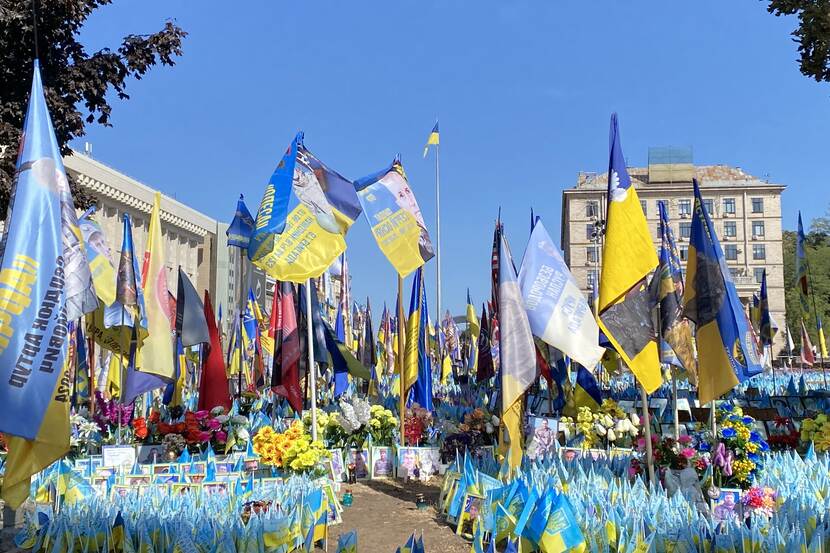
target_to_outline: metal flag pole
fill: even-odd
[[[398,339],[398,354],[396,358],[396,363],[398,367],[400,393],[399,404],[400,431],[401,447],[405,447],[405,413],[406,399],[405,395],[404,360],[404,351],[405,346],[404,337],[404,330],[406,326],[403,311],[402,293],[403,289],[403,278],[398,274],[398,311],[397,315],[398,321],[397,325]]]
[[[655,485],[655,479],[651,435],[651,425],[648,406],[648,397],[644,387],[640,383],[640,393],[642,405],[645,445],[645,450],[647,461],[647,466],[649,481],[650,485]]]
[[[437,308],[435,316],[440,322],[441,314],[441,244],[440,221],[440,143],[435,144],[435,168],[436,190],[436,275],[437,281],[436,294]]]
[[[310,386],[312,427],[312,440],[316,442],[317,438],[316,375],[316,368],[314,360],[313,326],[312,319],[311,280],[307,279],[305,284],[307,331],[308,367],[307,378]]]

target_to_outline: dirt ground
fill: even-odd
[[[422,531],[426,551],[442,553],[467,553],[471,550],[470,544],[455,534],[433,507],[419,511],[414,504],[418,493],[422,493],[431,506],[437,501],[440,489],[437,485],[428,486],[417,483],[405,483],[395,480],[372,480],[349,486],[344,483],[340,493],[341,497],[347,487],[351,488],[354,500],[352,506],[344,507],[342,524],[329,527],[328,552],[335,553],[339,534],[357,529],[359,553],[394,553],[397,547],[404,544],[414,530],[419,536]],[[21,549],[15,548],[13,539],[18,529],[9,528],[0,531],[0,553],[24,553]]]

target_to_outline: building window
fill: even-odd
[[[751,198],[752,208],[752,213],[763,213],[764,211],[763,202],[763,198]]]
[[[753,271],[754,278],[755,282],[759,284],[762,283],[764,273],[764,269],[762,268],[754,268]]]
[[[599,278],[598,277],[598,271],[593,269],[588,271],[587,276],[587,285],[589,290],[592,290],[598,287]]]
[[[735,198],[723,198],[723,208],[724,214],[728,214],[733,215],[735,214],[736,208]]]
[[[736,222],[732,221],[725,221],[724,224],[724,236],[730,238],[736,238]]]
[[[711,216],[714,216],[714,204],[713,199],[709,198],[711,199],[703,199],[703,206],[708,214]]]
[[[691,234],[691,223],[687,222],[681,222],[679,225],[679,233],[681,238],[685,239],[689,239]]]
[[[648,211],[647,208],[647,202],[644,200],[640,200],[642,210],[644,215],[647,216]]]
[[[587,249],[587,261],[591,263],[599,263],[599,246],[589,246]]]
[[[755,237],[764,237],[765,233],[764,221],[752,221],[752,235]]]
[[[680,260],[683,261],[687,261],[688,259],[688,246],[684,245],[681,245],[679,249]]]
[[[586,217],[590,218],[599,217],[599,202],[595,200],[590,200],[586,202]]]
[[[765,246],[764,244],[753,244],[753,260],[766,260]]]
[[[669,211],[669,202],[666,200],[657,200],[656,205],[657,203],[658,214],[660,213],[661,207],[665,212],[667,215]]]
[[[586,239],[590,241],[594,238],[595,226],[592,224],[587,224],[586,227]]]
[[[681,216],[691,216],[691,199],[680,199],[679,202],[679,212]]]
[[[727,244],[724,251],[726,259],[729,261],[737,261],[738,257],[738,250],[737,245],[733,244]]]

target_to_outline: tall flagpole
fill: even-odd
[[[403,303],[403,278],[398,274],[398,311],[397,315],[398,321],[397,325],[398,339],[398,354],[396,359],[396,363],[398,367],[399,375],[400,394],[399,403],[400,431],[401,447],[405,447],[405,409],[406,405],[404,367],[404,355],[405,351],[404,332],[406,325],[404,318]]]
[[[317,438],[316,375],[316,367],[314,363],[314,351],[311,294],[311,281],[307,278],[305,291],[306,301],[307,335],[308,357],[308,364],[307,381],[310,385],[311,401],[312,433],[312,440],[316,442]]]
[[[441,244],[440,221],[440,164],[439,160],[440,156],[440,140],[435,146],[435,169],[436,191],[436,276],[437,280],[436,295],[437,306],[436,315],[436,320],[440,320],[441,314]]]

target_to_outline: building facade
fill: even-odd
[[[659,202],[665,203],[685,274],[693,206],[692,176],[698,180],[705,206],[712,219],[741,300],[745,305],[759,289],[763,272],[766,268],[770,313],[781,329],[772,348],[776,354],[785,346],[784,330],[785,316],[781,206],[781,195],[785,186],[767,182],[737,168],[723,165],[693,166],[689,155],[679,163],[651,163],[651,159],[660,157],[650,152],[650,166],[628,168],[632,182],[637,190],[656,248],[660,248],[660,229]],[[602,266],[601,256],[606,204],[607,173],[579,173],[575,187],[563,190],[561,238],[563,252],[573,274],[583,291],[588,295],[598,281]]]
[[[224,230],[228,226],[197,211],[166,195],[162,195],[160,215],[169,289],[175,295],[178,282],[178,266],[182,267],[200,294],[210,291],[215,310],[228,294],[230,274]],[[76,152],[64,158],[65,169],[95,201],[95,214],[91,217],[101,225],[113,254],[112,261],[117,266],[123,238],[123,215],[128,214],[132,221],[134,247],[139,259],[143,259],[148,237],[150,217],[156,190],[83,154]]]

